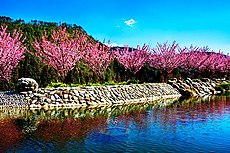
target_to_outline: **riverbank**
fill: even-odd
[[[221,92],[217,87],[223,84],[229,83],[230,81],[223,79],[215,79],[211,80],[207,78],[199,79],[188,79],[181,81],[182,80],[173,79],[169,80],[168,84],[164,83],[133,84],[129,85],[118,85],[96,86],[63,87],[51,88],[37,88],[38,86],[35,80],[29,78],[25,78],[21,80],[27,80],[26,84],[25,89],[30,91],[16,92],[0,92],[0,108],[23,108],[38,109],[42,108],[46,109],[59,108],[63,108],[92,107],[104,105],[108,106],[111,105],[126,105],[138,103],[148,103],[162,99],[167,99],[183,97],[201,97],[205,95],[209,95],[216,94]],[[22,83],[20,87],[25,87]]]
[[[197,79],[192,79],[188,78],[182,81],[175,78],[168,81],[169,84],[179,91],[182,96],[187,98],[190,97],[201,97],[207,95],[211,95],[218,94],[226,92],[228,92],[229,88],[230,80],[222,79],[211,79],[207,78]]]
[[[25,103],[28,105],[22,105],[22,107],[27,107],[35,109],[46,108],[44,109],[53,108],[61,108],[65,107],[65,108],[93,106],[106,105],[126,105],[136,103],[142,103],[155,101],[161,99],[175,98],[179,98],[181,95],[178,90],[174,88],[170,85],[165,83],[151,83],[147,84],[143,84],[121,85],[97,86],[92,86],[70,87],[46,88],[40,88],[35,91],[30,91],[15,93],[14,92],[16,99],[9,98],[6,93],[1,93],[7,97],[2,96],[2,98],[5,103],[0,106],[7,107],[13,107],[12,103],[16,100],[18,104],[14,106],[19,107],[20,103],[25,104]]]
[[[17,92],[5,91],[7,92],[0,92],[0,108],[25,108],[29,107],[29,106],[24,96]]]

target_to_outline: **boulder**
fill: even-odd
[[[17,80],[17,88],[19,92],[26,91],[36,91],[38,88],[38,84],[34,79],[30,78],[21,78]]]
[[[179,88],[178,90],[182,96],[183,97],[192,97],[197,95],[193,90],[187,89],[183,89]]]
[[[210,83],[212,81],[208,78],[201,78],[202,83],[203,82]]]
[[[177,78],[173,78],[169,80],[168,81],[167,83],[171,85],[175,84],[176,82],[177,84]]]
[[[212,94],[216,94],[217,92],[215,88],[216,84],[219,84],[219,82],[228,82],[228,80],[222,79],[208,79],[210,78],[193,79],[187,78],[187,79],[183,81],[181,80],[177,80],[176,84],[174,79],[171,80],[167,83],[170,84],[179,91],[181,95],[186,97],[193,96],[200,96]]]

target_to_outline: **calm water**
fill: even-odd
[[[124,106],[105,107],[86,109],[88,108],[51,110],[0,110],[0,152],[23,152],[27,153],[40,152],[229,152],[230,148],[230,97],[222,96],[215,97],[208,97],[201,99],[191,99],[183,101],[176,101],[167,106],[161,101],[161,105],[147,104]]]

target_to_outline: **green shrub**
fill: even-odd
[[[99,83],[89,83],[88,86],[101,86],[101,84]],[[85,85],[85,84],[84,83],[84,85]]]
[[[128,80],[126,83],[126,85],[134,84],[138,84],[139,82],[139,80]]]
[[[118,84],[113,81],[108,81],[110,82],[106,82],[102,85],[115,85]]]
[[[63,83],[60,82],[56,83],[51,82],[51,83],[46,86],[46,88],[50,88],[55,87],[53,88],[62,87],[67,87],[67,85]]]
[[[46,88],[50,88],[55,87],[53,88],[62,87],[71,87],[86,86],[97,86],[112,85],[123,85],[138,84],[139,82],[139,80],[130,80],[126,81],[117,83],[113,81],[106,82],[102,84],[98,83],[88,83],[87,85],[85,84],[72,84],[74,83],[67,84],[60,82],[56,83],[52,82],[46,86]]]
[[[70,83],[72,84],[67,84],[67,86],[74,87],[82,86],[80,84],[76,84]]]
[[[230,83],[223,83],[225,84],[220,84],[215,87],[216,90],[221,91],[225,91],[226,93],[226,91],[229,92],[230,92]]]

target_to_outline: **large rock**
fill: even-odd
[[[216,88],[215,90],[216,85],[223,83],[227,83],[230,82],[229,80],[223,79],[211,79],[207,78],[197,79],[193,79],[187,78],[187,79],[183,81],[181,80],[172,79],[168,81],[168,84],[170,84],[179,91],[181,95],[186,97],[187,96],[200,96],[212,94],[216,94],[220,92],[216,90],[220,90]]]
[[[17,88],[19,92],[26,91],[34,91],[38,89],[38,84],[34,79],[30,78],[20,78],[19,80],[18,78],[17,84]]]
[[[171,85],[178,83],[177,82],[177,78],[173,78],[169,80],[168,81],[167,83]]]

